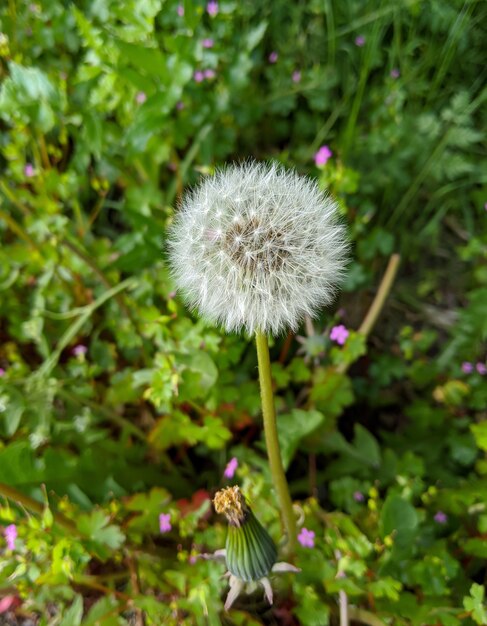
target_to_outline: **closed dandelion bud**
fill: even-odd
[[[229,525],[226,546],[226,560],[228,571],[233,575],[246,582],[256,582],[269,574],[277,559],[277,550],[273,541],[267,532],[254,515],[237,485],[223,490],[217,493],[214,499],[215,510],[226,515]]]
[[[344,275],[348,249],[344,228],[340,223],[337,204],[309,178],[279,165],[250,161],[220,169],[214,176],[205,178],[194,190],[186,195],[169,234],[169,252],[174,279],[189,305],[211,321],[221,325],[229,332],[244,329],[250,333],[276,334],[290,328],[295,330],[305,315],[315,316],[321,307],[331,301]]]
[[[212,555],[201,555],[208,559],[224,559],[226,563],[230,585],[230,590],[225,602],[225,609],[229,610],[241,592],[246,589],[250,592],[255,588],[257,583],[263,587],[265,596],[271,605],[273,601],[273,591],[268,575],[272,573],[299,572],[300,570],[291,564],[283,562],[276,562],[277,556],[277,549],[272,539],[253,514],[238,486],[222,489],[215,495],[214,502],[215,510],[227,517],[229,525],[226,545],[226,549],[218,550]]]

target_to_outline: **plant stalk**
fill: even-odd
[[[288,545],[287,550],[288,558],[292,558],[296,551],[297,537],[296,521],[289,489],[282,462],[278,438],[276,418],[273,393],[269,352],[267,336],[257,331],[256,336],[256,342],[261,396],[265,439],[271,473],[272,479],[276,490],[281,511],[282,520],[288,536]]]

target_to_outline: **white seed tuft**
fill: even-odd
[[[331,302],[344,274],[348,251],[345,230],[338,217],[337,204],[311,180],[279,165],[252,161],[228,166],[205,179],[192,191],[186,195],[169,233],[169,252],[174,280],[189,304],[212,322],[223,325],[228,332],[244,329],[250,333],[257,331],[276,334],[289,328],[295,330],[305,315],[315,316],[321,307]]]

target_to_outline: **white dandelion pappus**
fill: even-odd
[[[220,324],[229,332],[244,329],[250,333],[259,332],[276,334],[288,328],[295,330],[305,315],[315,316],[320,308],[331,301],[343,277],[348,251],[345,230],[338,217],[337,204],[310,179],[280,165],[248,161],[241,164],[230,165],[203,180],[197,187],[186,195],[169,233],[169,253],[174,280],[189,305],[213,323]]]

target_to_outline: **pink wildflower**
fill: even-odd
[[[145,93],[141,91],[137,93],[135,99],[138,104],[142,104],[146,101],[147,97]]]
[[[297,538],[300,544],[304,547],[313,548],[314,546],[315,532],[307,529],[303,527],[300,532]]]
[[[314,159],[317,166],[324,166],[333,154],[328,145],[324,145],[319,148],[315,155]]]
[[[301,72],[298,70],[297,70],[293,72],[292,77],[292,81],[295,83],[299,83],[301,80]]]
[[[18,535],[16,526],[15,524],[11,524],[4,528],[4,535],[7,543],[7,547],[10,551],[15,549],[15,541]]]
[[[218,14],[219,8],[219,6],[217,2],[213,0],[210,0],[207,5],[207,10],[208,14],[212,17],[214,17]]]
[[[366,41],[364,36],[360,35],[355,38],[355,45],[359,47],[363,47]]]
[[[195,81],[195,82],[199,83],[203,81],[205,77],[203,72],[201,70],[197,70],[196,72],[195,70],[193,77]]]
[[[344,345],[345,342],[349,335],[349,332],[343,324],[335,326],[331,329],[330,336],[330,340],[334,341],[340,345]]]
[[[87,347],[84,345],[80,344],[75,346],[72,350],[73,355],[78,357],[79,356],[84,356],[87,352]]]
[[[0,378],[4,376],[5,375],[5,371],[4,369],[0,367]]]
[[[359,491],[355,491],[353,495],[353,499],[357,502],[363,502],[365,499],[365,497],[363,493]]]
[[[238,466],[238,459],[234,456],[228,463],[224,471],[224,477],[228,479],[232,479],[233,478],[235,473]]]
[[[481,362],[478,362],[476,365],[476,369],[479,374],[483,376],[483,375],[487,374],[487,368],[485,364]]]
[[[170,521],[170,516],[169,512],[168,514],[161,513],[159,516],[159,525],[160,531],[161,533],[165,533],[171,531],[172,527]]]
[[[29,178],[34,176],[35,175],[35,171],[33,166],[31,163],[27,163],[24,168],[24,175]]]
[[[278,59],[278,53],[275,51],[273,51],[269,54],[268,61],[272,64],[276,63]]]
[[[206,38],[202,40],[202,44],[203,48],[212,48],[214,45],[214,40],[210,38]]]
[[[178,16],[183,17],[185,12],[184,7],[183,5],[179,4],[177,8],[177,12]]]
[[[205,70],[204,71],[204,77],[207,79],[211,79],[215,77],[216,75],[215,71],[211,69],[207,69]]]
[[[436,522],[439,524],[444,524],[447,522],[448,518],[447,514],[441,511],[439,511],[435,514],[434,518],[435,522]]]
[[[467,374],[471,373],[472,372],[474,368],[472,363],[468,362],[463,362],[461,366],[462,371]]]
[[[400,74],[400,72],[398,68],[393,68],[390,73],[391,78],[395,79],[399,78]]]

